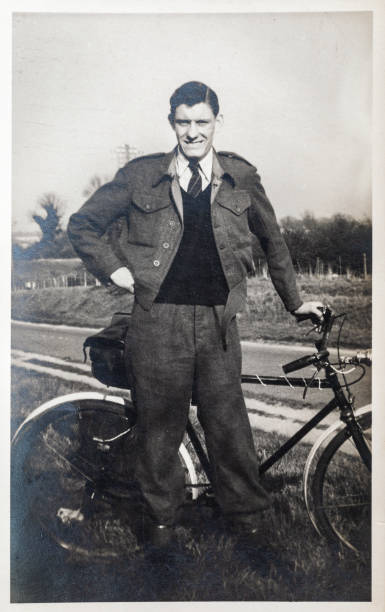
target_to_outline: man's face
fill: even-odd
[[[202,159],[208,152],[212,146],[217,120],[209,104],[202,102],[189,107],[185,104],[180,105],[176,108],[174,120],[172,126],[176,134],[178,144],[185,157],[189,159]]]

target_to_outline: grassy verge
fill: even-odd
[[[303,276],[298,279],[298,287],[303,300],[318,300],[330,305],[335,313],[348,313],[341,337],[343,346],[362,347],[371,347],[371,282],[358,279],[351,279],[343,278],[333,279],[310,277]],[[255,339],[279,342],[305,342],[309,340],[304,336],[304,330],[308,324],[298,325],[293,322],[293,318],[284,309],[269,280],[256,278],[249,281],[247,307],[240,317],[240,331],[243,339]]]
[[[13,562],[13,602],[107,601],[368,601],[370,597],[370,568],[368,562],[344,550],[334,551],[316,534],[307,516],[302,493],[301,475],[307,451],[306,446],[300,446],[286,456],[264,482],[273,499],[272,509],[261,518],[261,531],[267,543],[255,554],[250,554],[220,528],[219,522],[208,506],[196,504],[186,510],[182,526],[178,528],[178,544],[166,557],[132,545],[130,539],[117,560],[85,559],[74,554],[70,555],[48,544],[37,556],[37,551],[29,550]],[[16,368],[13,378],[13,428],[35,407],[54,396],[81,390],[79,386],[43,375],[26,373]],[[121,542],[125,540],[128,527],[112,508],[103,523],[104,533],[110,531]],[[275,434],[267,434],[254,430],[256,445],[269,453],[281,443],[281,437]],[[39,542],[45,542],[41,533]]]
[[[21,281],[42,280],[60,276],[62,274],[69,274],[84,271],[85,269],[83,264],[79,258],[69,258],[67,259],[52,259],[20,260],[14,259],[12,267],[12,274],[15,281]]]
[[[108,324],[113,312],[130,310],[132,306],[132,297],[128,294],[113,295],[101,287],[75,287],[64,289],[59,288],[17,292],[13,294],[12,307],[12,317],[19,320],[83,326],[103,326]],[[342,337],[342,345],[357,348],[367,348],[371,346],[371,282],[358,279],[320,279],[303,277],[299,279],[299,287],[304,300],[320,300],[331,305],[336,312],[347,312],[348,316]],[[283,307],[269,280],[261,278],[249,279],[247,307],[239,317],[241,339],[276,342],[306,342],[304,335],[304,327],[296,324],[293,318]]]

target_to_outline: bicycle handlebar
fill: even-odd
[[[322,310],[322,319],[320,319],[315,315],[311,313],[304,315],[296,316],[298,322],[310,320],[316,325],[317,329],[322,335],[321,339],[315,342],[318,353],[305,356],[282,366],[283,370],[286,374],[290,373],[308,366],[314,364],[322,358],[328,356],[328,353],[326,349],[328,339],[334,320],[331,309],[326,305]]]
[[[321,321],[317,315],[312,313],[308,313],[310,314],[303,314],[299,315],[295,314],[294,315],[298,323],[301,322],[308,320],[311,320],[312,323],[317,325],[321,324]]]
[[[320,361],[323,358],[328,356],[328,351],[322,351],[314,354],[305,356],[301,358],[288,363],[288,364],[281,366],[285,374],[290,373],[316,363]]]
[[[287,374],[306,367],[310,365],[317,365],[322,366],[321,361],[329,355],[327,348],[328,339],[334,323],[337,316],[334,315],[329,307],[325,306],[322,310],[322,318],[321,320],[314,314],[301,315],[297,316],[297,322],[311,320],[316,326],[317,331],[322,334],[320,339],[314,342],[318,352],[310,355],[307,355],[282,366],[284,372]],[[353,357],[345,357],[342,361],[343,363],[356,365],[361,364],[370,366],[372,362],[371,352],[368,350],[363,353],[358,353]]]
[[[364,352],[358,352],[356,355],[347,357],[343,357],[342,362],[345,364],[361,365],[371,366],[372,364],[372,359],[371,352],[372,351],[368,350]]]

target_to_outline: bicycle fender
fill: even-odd
[[[303,486],[305,502],[307,511],[313,525],[318,533],[322,535],[319,530],[313,517],[307,492],[308,490],[308,484],[312,463],[318,450],[323,443],[332,433],[336,433],[341,430],[346,426],[341,420],[337,420],[326,429],[315,442],[311,449],[306,461],[303,474]],[[371,404],[368,404],[354,411],[356,417],[358,417],[371,412],[372,408]]]
[[[90,392],[86,391],[84,392],[79,392],[56,397],[42,404],[33,410],[24,420],[19,426],[12,438],[11,445],[15,442],[21,431],[27,424],[39,418],[51,410],[55,410],[60,404],[63,409],[63,403],[69,403],[80,399],[101,400],[110,401],[122,405],[126,404],[124,398],[118,396],[108,395],[98,392]],[[71,410],[70,406],[67,410]]]

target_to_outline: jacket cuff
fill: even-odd
[[[286,306],[286,310],[290,312],[292,314],[294,314],[294,311],[298,309],[303,303],[303,299],[302,301],[299,297],[298,299],[287,302],[289,303],[284,306]]]
[[[113,272],[122,267],[127,267],[126,263],[123,262],[113,255],[108,257],[104,257],[102,262],[98,265],[99,269],[103,271],[104,277],[110,281],[110,277]]]
[[[291,309],[290,308],[290,312],[293,316],[294,315],[296,310],[303,304],[303,301],[300,301],[298,305]]]

